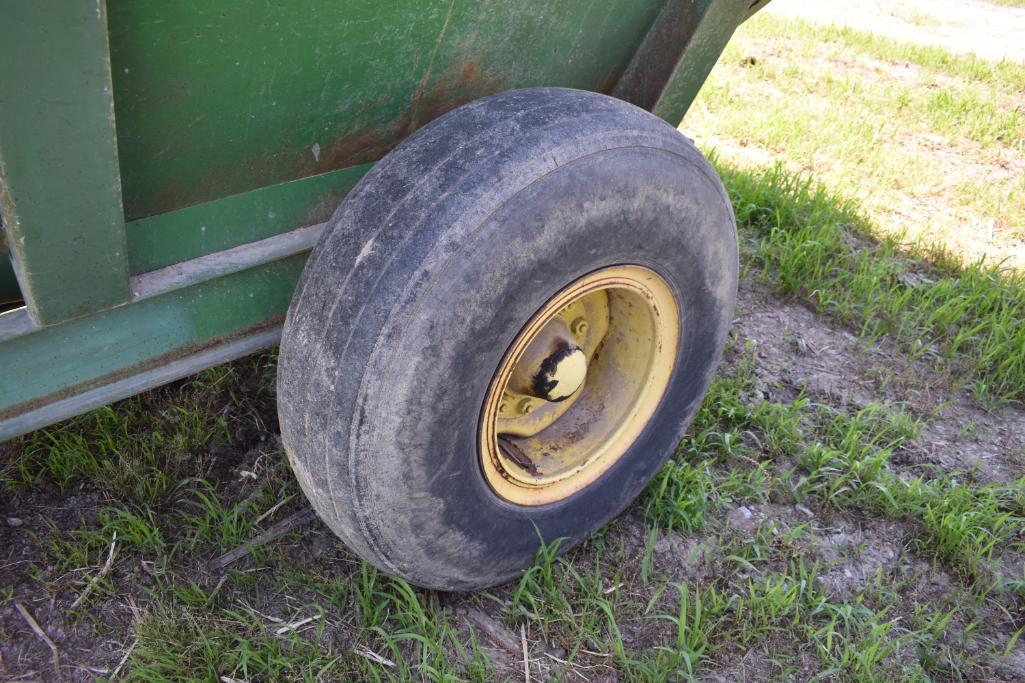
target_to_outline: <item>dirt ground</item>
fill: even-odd
[[[816,23],[835,24],[883,35],[903,41],[926,45],[936,45],[957,53],[973,54],[989,59],[1025,62],[1025,8],[1000,6],[980,0],[773,0],[764,11],[781,17],[796,16]]]
[[[831,325],[805,308],[748,281],[740,291],[733,349],[746,348],[755,355],[761,398],[786,402],[803,392],[814,402],[856,410],[874,402],[911,403],[923,412],[935,413],[920,436],[895,454],[891,464],[911,476],[926,475],[936,467],[981,482],[1010,482],[1025,475],[1025,411],[1009,407],[996,414],[982,412],[964,396],[947,394],[928,361],[913,361],[882,343],[867,347],[849,332]],[[50,680],[54,656],[45,641],[31,630],[14,603],[24,604],[54,644],[70,680],[87,681],[114,671],[132,646],[131,625],[148,613],[147,590],[157,578],[153,568],[116,559],[111,575],[117,588],[82,617],[68,613],[76,592],[50,573],[39,539],[47,536],[52,524],[75,527],[81,518],[88,520],[103,502],[88,486],[57,500],[57,491],[44,487],[0,501],[0,569],[12,593],[0,610],[0,680]],[[802,530],[808,561],[820,561],[827,568],[819,577],[821,588],[835,600],[848,600],[877,572],[905,577],[902,597],[910,604],[946,596],[959,582],[947,570],[910,550],[916,532],[906,522],[769,502],[743,504],[715,519],[705,531],[691,534],[668,532],[653,547],[651,572],[675,581],[701,582],[725,570],[716,548],[724,534],[735,533],[745,537],[762,528],[776,535]],[[474,595],[439,596],[454,615],[459,633],[475,632],[498,675],[516,680],[522,673],[521,635],[503,626],[501,604],[509,588],[497,591],[498,601]],[[294,536],[280,540],[289,570],[355,581],[359,560],[316,519]],[[648,532],[642,512],[635,505],[605,534],[604,545],[622,548],[624,562],[618,574],[626,585],[637,578]],[[243,590],[234,594],[239,609],[252,609],[265,617],[268,632],[295,618],[313,597],[294,592],[269,596]],[[774,670],[762,651],[753,648],[739,658],[735,652],[702,672],[701,681],[761,681]],[[222,454],[221,475],[225,482],[247,482],[246,473],[259,468],[260,446],[254,439]],[[556,675],[566,653],[537,633],[526,633],[534,677],[540,681]],[[161,569],[217,591],[218,575],[186,555],[185,564]],[[602,655],[577,659],[579,680],[606,681],[619,680]],[[330,640],[351,648],[353,633],[348,614],[343,609],[325,615]],[[995,680],[1025,680],[1025,646],[1017,645],[995,673]],[[622,625],[624,643],[641,648],[651,637],[650,619]],[[574,566],[584,574],[590,560],[584,551],[575,551]],[[231,497],[238,502],[251,492],[239,484]],[[42,574],[55,589],[48,593],[38,579]],[[794,464],[782,458],[775,465],[781,470]],[[994,624],[1001,629],[1000,615],[993,609]],[[742,572],[734,578],[742,585],[747,576]],[[260,564],[242,563],[257,572]],[[739,362],[736,352],[726,364]]]
[[[1011,406],[991,414],[974,405],[967,395],[947,393],[946,378],[938,377],[927,360],[913,362],[881,341],[866,347],[851,332],[834,328],[801,305],[752,288],[744,288],[739,299],[737,329],[741,339],[756,341],[759,378],[768,386],[783,384],[795,392],[803,388],[813,401],[857,411],[873,403],[886,402],[914,406],[916,412],[930,415],[920,437],[903,448],[895,462],[907,473],[918,476],[936,468],[949,472],[966,471],[982,483],[1011,483],[1025,475],[1025,411]]]

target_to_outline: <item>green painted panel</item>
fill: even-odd
[[[557,85],[609,92],[663,5],[663,0],[563,0],[555,4],[486,0],[318,0],[269,2],[258,0],[109,0],[112,61],[125,211],[131,221],[271,185],[376,160],[404,136],[445,111],[483,95],[517,87]]]
[[[128,298],[127,260],[114,123],[104,3],[75,0],[4,1],[0,6],[0,205],[22,292],[33,315],[42,324],[51,324],[120,303]]]
[[[736,29],[744,21],[752,7],[752,0],[706,0],[708,5],[696,27],[690,31],[673,74],[652,112],[675,126],[680,123]]]
[[[0,342],[4,370],[0,375],[0,420],[25,411],[153,367],[164,365],[185,354],[195,352],[215,343],[282,320],[306,258],[305,253],[252,268],[55,326],[44,328]]]
[[[298,243],[285,235],[277,253],[266,244],[243,248],[274,262],[237,262],[240,250],[191,261],[194,278],[150,278],[151,289],[179,287],[100,311],[127,298],[127,271],[138,274],[246,244],[325,219],[375,160],[412,131],[452,107],[493,92],[518,87],[557,85],[609,92],[620,81],[665,119],[678,121],[747,9],[748,0],[576,0],[528,5],[484,0],[364,0],[267,3],[255,0],[109,0],[114,97],[107,65],[104,6],[66,0],[0,1],[0,77],[0,203],[34,314],[50,326],[36,329],[23,311],[8,314],[5,339],[0,342],[0,425],[17,423],[51,405],[64,411],[102,390],[135,391],[157,378],[152,369],[199,362],[209,351],[236,348],[243,340],[262,339],[282,320],[306,256],[283,250]],[[122,211],[111,107],[116,114],[127,226]],[[658,64],[658,78],[651,78],[645,64]],[[227,265],[241,270],[220,276]]]
[[[373,164],[368,164],[272,186],[128,223],[126,227],[130,259],[130,268],[133,275],[269,237],[273,235],[327,220],[344,197]]]
[[[670,0],[651,27],[613,91],[613,95],[654,113],[674,126],[678,126],[737,27],[752,11],[752,0]]]

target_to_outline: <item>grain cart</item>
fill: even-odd
[[[729,201],[712,167],[676,128],[736,27],[762,5],[746,0],[570,0],[531,3],[490,0],[318,0],[270,3],[250,0],[5,0],[0,3],[0,194],[5,238],[0,261],[0,438],[8,438],[279,343],[278,398],[282,442],[299,481],[320,517],[355,551],[382,569],[434,589],[472,589],[507,581],[531,563],[540,539],[578,541],[619,513],[660,469],[700,404],[724,345],[739,275],[735,225]]]

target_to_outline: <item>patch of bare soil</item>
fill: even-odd
[[[965,188],[977,187],[981,178],[986,183],[1004,183],[1007,188],[1025,175],[1025,157],[1005,148],[986,152],[980,144],[966,138],[951,139],[935,134],[917,135],[901,133],[898,144],[908,154],[929,159],[930,172],[943,179],[916,186],[880,210],[891,215],[889,222],[906,230],[909,237],[922,239],[926,244],[941,242],[970,262],[986,259],[993,263],[1000,262],[1006,267],[1025,268],[1025,220],[1020,217],[983,217],[961,205]],[[922,220],[924,216],[931,217],[927,222]]]
[[[81,657],[100,664],[119,658],[120,645],[99,637],[94,623],[69,619],[51,594],[34,577],[51,570],[38,540],[48,537],[50,526],[73,528],[80,526],[82,517],[95,520],[95,512],[100,503],[97,492],[87,491],[61,497],[53,487],[44,486],[30,495],[0,496],[0,584],[11,596],[0,603],[0,681],[5,675],[38,676],[45,681],[54,675],[53,652],[41,637],[33,631],[29,619],[34,619],[44,632],[57,646],[62,666],[69,664],[76,667]],[[113,632],[126,631],[128,626],[119,609],[107,610],[102,608],[102,622]],[[94,675],[86,669],[80,671],[77,680],[92,680]],[[27,616],[17,609],[19,604]],[[0,457],[8,456],[0,450]]]
[[[1025,33],[1025,9],[998,5],[979,0],[815,0],[773,0],[764,11],[784,17],[797,17],[818,23],[839,25],[876,33],[915,44],[937,45],[953,52],[972,54],[988,59],[1025,62],[1025,45],[1021,38]]]
[[[922,434],[893,455],[891,463],[914,474],[929,474],[935,471],[962,472],[982,483],[1009,483],[1025,476],[1025,411],[1009,405],[992,414],[976,406],[965,391],[957,391],[955,378],[938,374],[932,360],[912,360],[882,339],[868,346],[847,330],[835,328],[800,304],[782,300],[757,288],[743,287],[738,298],[739,313],[736,330],[742,339],[755,342],[758,361],[757,374],[769,391],[771,400],[789,400],[803,390],[813,401],[858,410],[877,402],[893,403],[924,420]],[[784,389],[780,396],[771,396],[772,386]]]

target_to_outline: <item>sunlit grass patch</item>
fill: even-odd
[[[942,245],[971,263],[986,255],[991,264],[1007,259],[1017,267],[1025,266],[1025,100],[1025,65],[951,54],[939,47],[917,46],[850,29],[816,25],[763,13],[741,27],[681,127],[708,148],[716,148],[723,161],[750,169],[782,162],[791,172],[808,171],[838,194],[857,200],[882,231]]]

